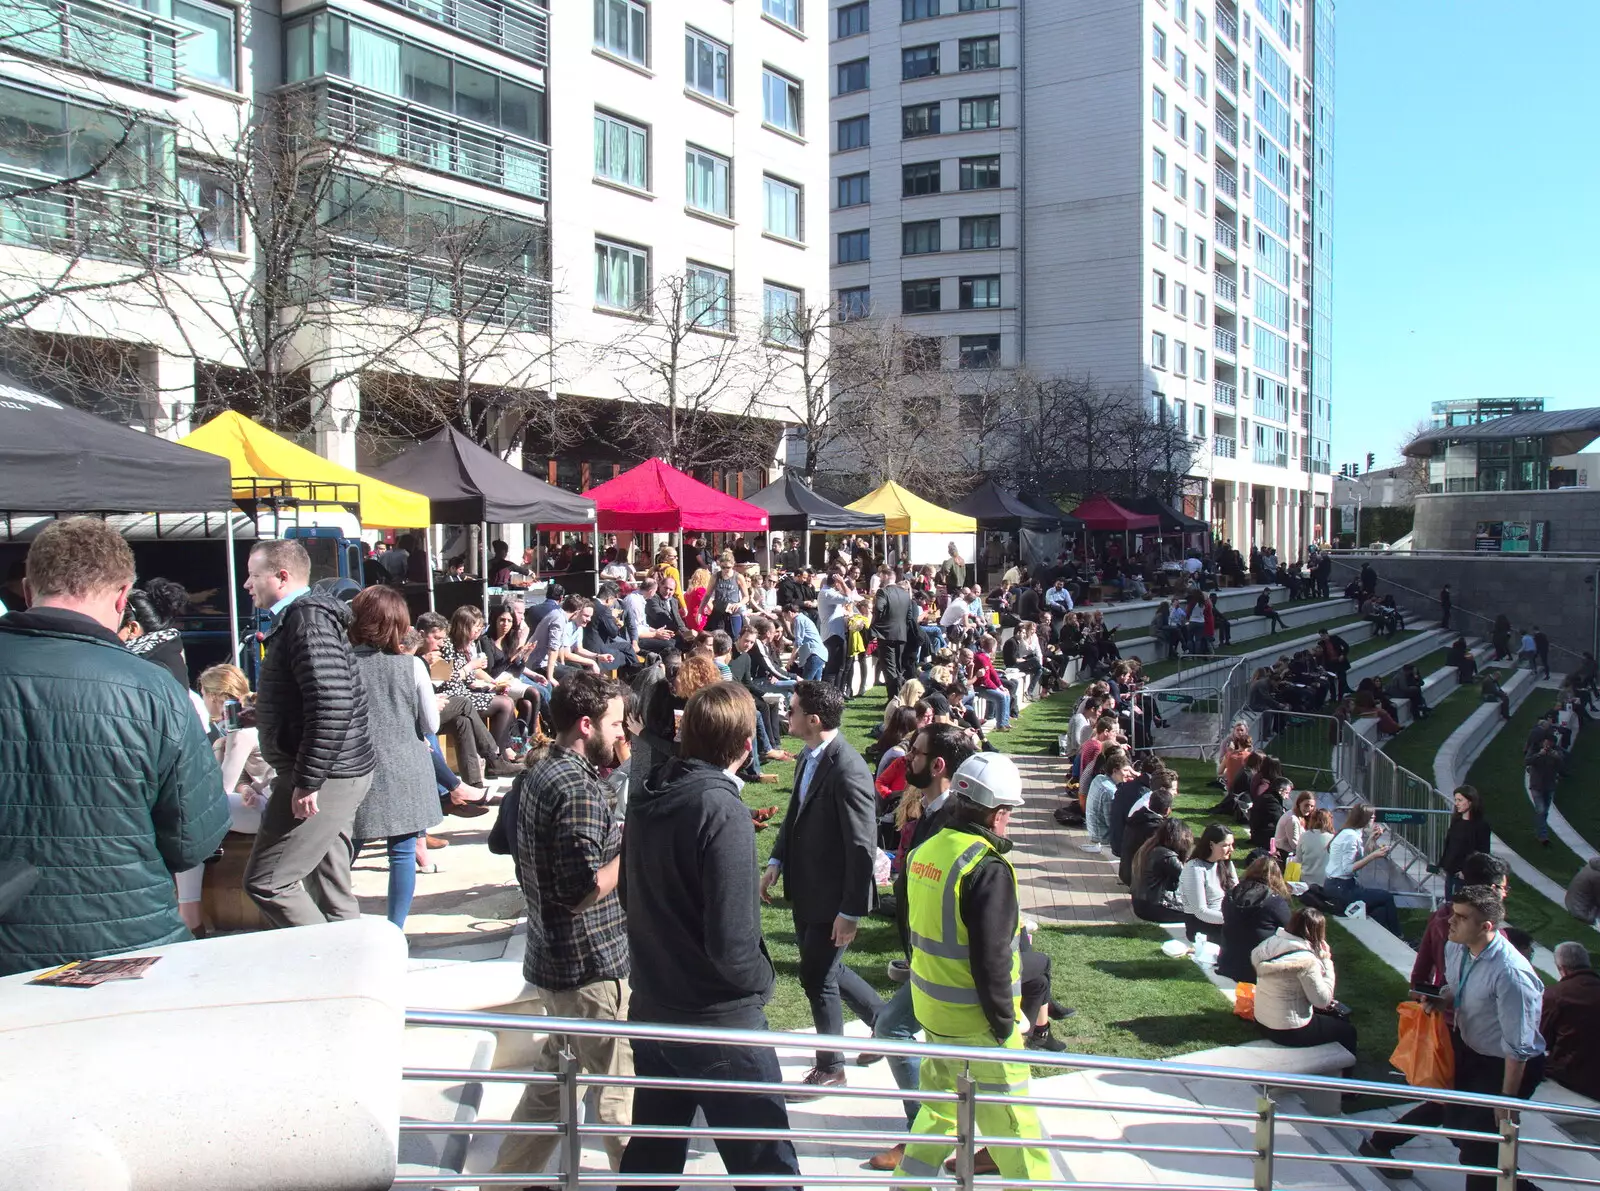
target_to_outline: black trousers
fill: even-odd
[[[634,1125],[688,1127],[698,1110],[703,1111],[708,1128],[789,1130],[786,1102],[781,1093],[727,1092],[651,1087],[635,1089],[632,1112]],[[643,1077],[678,1079],[686,1082],[715,1080],[780,1084],[784,1078],[774,1049],[640,1039],[633,1046],[634,1073]],[[792,1142],[785,1138],[751,1139],[717,1137],[715,1142],[728,1175],[793,1176],[796,1189],[800,1184],[798,1160]],[[626,1175],[682,1174],[686,1160],[688,1139],[633,1136],[621,1159],[619,1187],[627,1189]],[[722,1023],[736,1028],[767,1029],[765,1015],[756,1010],[750,1022]]]
[[[1503,1058],[1483,1055],[1466,1045],[1458,1031],[1452,1030],[1456,1090],[1499,1096],[1502,1092],[1506,1064]],[[1450,1128],[1489,1133],[1499,1132],[1493,1109],[1474,1105],[1444,1105],[1444,1124]],[[1493,1142],[1460,1140],[1456,1143],[1461,1163],[1470,1166],[1496,1167],[1498,1162],[1498,1145]],[[1515,1094],[1518,1099],[1529,1099],[1543,1077],[1546,1059],[1541,1055],[1529,1061],[1525,1066],[1521,1083]],[[1465,1179],[1466,1191],[1493,1191],[1497,1180],[1490,1175],[1470,1174]],[[1535,1185],[1519,1177],[1517,1184],[1520,1191],[1532,1191]]]
[[[804,923],[796,919],[794,925],[800,960],[799,978],[811,1007],[814,1024],[819,1035],[840,1035],[843,1030],[843,1003],[848,1002],[853,1012],[870,1027],[885,1003],[864,979],[843,963],[845,949],[835,946],[832,939],[833,923]],[[834,1051],[817,1051],[816,1066],[823,1071],[836,1071],[844,1065],[844,1054]]]
[[[849,673],[847,666],[846,643],[842,635],[825,638],[827,656],[822,676],[822,681],[848,692]]]
[[[1308,1048],[1331,1042],[1341,1044],[1354,1056],[1357,1052],[1357,1037],[1354,1025],[1346,1018],[1330,1013],[1313,1012],[1312,1020],[1305,1026],[1292,1030],[1280,1030],[1262,1026],[1263,1033],[1271,1040],[1287,1047]]]
[[[879,637],[876,642],[875,657],[882,673],[886,689],[890,697],[896,695],[903,681],[903,653],[905,646],[904,642],[894,641]]]
[[[1394,1128],[1374,1132],[1370,1143],[1377,1149],[1386,1154],[1415,1137],[1416,1133],[1410,1130],[1425,1127],[1443,1127],[1445,1120],[1445,1105],[1436,1102],[1422,1101],[1394,1121]]]

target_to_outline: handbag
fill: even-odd
[[[1255,999],[1255,987],[1254,983],[1240,981],[1236,985],[1236,992],[1233,1011],[1237,1016],[1249,1021],[1255,1021],[1254,1003]]]
[[[1448,1027],[1442,1012],[1428,1012],[1424,1005],[1414,1001],[1404,1001],[1397,1006],[1398,1021],[1398,1042],[1390,1057],[1391,1064],[1405,1075],[1408,1085],[1419,1087],[1450,1088],[1454,1086],[1454,1055]]]

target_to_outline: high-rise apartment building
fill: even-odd
[[[321,227],[282,278],[316,301],[314,318],[295,310],[294,344],[276,344],[282,364],[311,395],[299,432],[328,456],[354,463],[364,404],[395,378],[452,384],[464,375],[450,348],[470,341],[483,355],[466,378],[473,391],[536,390],[556,401],[637,397],[603,346],[651,319],[650,295],[671,278],[686,279],[696,332],[727,339],[781,340],[786,312],[828,299],[825,43],[800,0],[596,0],[550,7],[546,0],[291,0],[267,8],[220,0],[11,0],[0,8],[0,328],[44,344],[70,341],[128,361],[144,392],[121,412],[161,433],[182,434],[193,419],[197,369],[247,369],[267,331],[228,335],[229,302],[273,274],[243,209],[259,217],[267,179],[287,196],[311,194]],[[315,136],[267,147],[292,152],[299,179],[239,167],[242,129],[289,104],[314,120]],[[423,318],[461,314],[486,335],[422,327]],[[592,480],[586,457],[560,469],[563,483]],[[476,227],[464,251],[451,254],[452,228]],[[600,459],[625,466],[610,443],[589,444]],[[319,155],[337,160],[337,178],[313,173]],[[769,411],[782,408],[782,385],[763,396]],[[552,58],[566,65],[557,87],[550,81]]]
[[[1189,504],[1227,539],[1298,552],[1311,536],[1326,538],[1332,401],[1328,346],[1331,334],[1333,1],[1327,0],[835,0],[832,13],[833,277],[841,312],[899,320],[911,334],[939,339],[946,368],[1026,368],[1038,375],[1087,375],[1189,428],[1198,449]]]

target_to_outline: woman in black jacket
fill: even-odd
[[[1183,821],[1168,816],[1134,857],[1132,869],[1132,907],[1136,917],[1145,921],[1167,924],[1183,922],[1183,908],[1177,891],[1184,865],[1193,847],[1193,830]]]
[[[1281,776],[1281,767],[1275,758],[1268,758],[1261,768],[1261,776],[1268,781],[1266,790],[1252,801],[1248,815],[1250,848],[1264,850],[1270,848],[1275,837],[1278,822],[1287,811],[1286,797],[1292,790],[1292,784],[1288,778]],[[1278,776],[1268,777],[1268,767],[1277,768]]]
[[[1460,874],[1467,857],[1477,852],[1489,853],[1491,844],[1491,828],[1484,816],[1482,796],[1473,785],[1461,785],[1453,793],[1454,810],[1438,862],[1439,868],[1445,877],[1445,895],[1448,900],[1464,883]]]
[[[165,668],[184,689],[188,690],[190,683],[181,634],[172,621],[186,610],[189,596],[182,586],[172,581],[158,578],[149,582],[145,589],[133,589],[128,594],[119,633],[129,651]]]
[[[1287,927],[1291,917],[1290,892],[1284,881],[1278,861],[1269,855],[1255,855],[1238,884],[1225,895],[1223,902],[1223,921],[1219,956],[1216,965],[1217,973],[1227,979],[1254,984],[1255,974],[1250,956],[1255,947],[1282,927]]]

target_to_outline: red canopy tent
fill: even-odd
[[[1160,524],[1160,517],[1153,515],[1137,514],[1123,507],[1104,494],[1096,494],[1089,498],[1072,511],[1071,515],[1081,520],[1087,529],[1097,531],[1125,532],[1158,529]]]
[[[675,469],[658,458],[653,458],[583,493],[596,504],[598,530],[605,532],[665,533],[698,530],[714,532],[764,532],[769,528],[767,511],[727,495]],[[588,525],[576,525],[569,528],[588,529]]]

